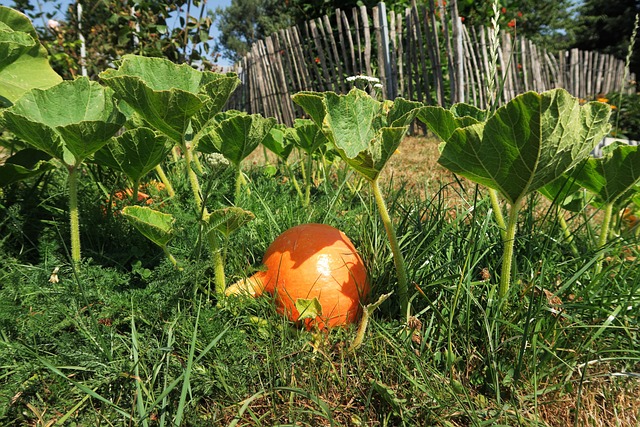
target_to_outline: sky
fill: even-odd
[[[219,7],[225,8],[231,4],[231,0],[207,0],[206,4],[206,8],[213,11]],[[38,8],[38,4],[42,5],[43,11],[47,13],[56,12],[56,11],[52,4],[46,1],[36,1],[31,4],[35,4]],[[54,2],[62,5],[61,10],[65,11],[72,0],[58,0]],[[175,26],[179,25],[179,19],[177,14],[172,14],[175,16],[167,22],[169,26]],[[214,24],[212,28],[211,34],[214,39],[214,44],[219,35],[219,32]],[[15,3],[11,0],[0,0],[0,5],[5,6],[11,6]],[[220,58],[218,64],[222,66],[228,66],[233,65],[223,58]],[[54,19],[60,20],[64,19],[64,13],[58,13]]]

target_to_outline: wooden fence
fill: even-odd
[[[487,77],[490,72],[490,28],[467,28],[458,15],[456,1],[451,1],[445,6],[443,1],[428,0],[426,5],[418,6],[414,0],[404,14],[388,12],[384,2],[369,10],[364,6],[347,11],[337,9],[332,17],[324,16],[278,32],[254,44],[247,55],[236,64],[235,69],[243,83],[230,101],[230,107],[277,118],[280,122],[290,125],[302,112],[291,102],[291,95],[303,90],[347,92],[352,86],[347,77],[360,74],[378,77],[383,85],[382,97],[393,99],[398,96],[427,103],[446,106],[458,102],[468,102],[481,107],[486,107]],[[501,28],[500,45],[497,51],[498,101],[504,102],[527,90],[542,91],[561,86],[579,98],[588,98],[626,87],[624,62],[608,55],[574,49],[553,54],[538,47],[529,40],[515,35],[512,28]]]

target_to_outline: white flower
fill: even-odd
[[[47,23],[48,28],[52,30],[55,30],[60,27],[60,25],[59,21],[51,19],[49,19]]]
[[[381,81],[377,78],[372,76],[360,75],[356,75],[358,76],[353,76],[347,77],[346,81],[349,82],[358,81],[362,81],[375,84],[375,83],[379,83]]]
[[[382,89],[383,87],[384,86],[380,83],[375,83],[373,87],[375,88]]]

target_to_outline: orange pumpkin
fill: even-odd
[[[314,319],[304,318],[305,327],[310,328],[314,325],[321,329],[344,325],[354,322],[360,317],[362,304],[370,291],[365,267],[353,244],[345,234],[336,228],[323,224],[304,224],[292,228],[282,233],[268,248],[263,259],[265,270],[235,284],[227,290],[227,295],[245,293],[257,296],[265,292],[273,294],[279,311],[293,321],[297,321],[301,318],[295,301],[317,299],[322,309]]]

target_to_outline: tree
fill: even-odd
[[[500,0],[500,26],[528,38],[544,48],[555,50],[568,47],[572,41],[567,36],[567,28],[571,27],[572,17],[572,0]],[[465,24],[475,26],[489,26],[493,15],[492,2],[479,2],[471,0],[459,0],[458,5],[460,16],[464,17]]]
[[[575,39],[574,47],[584,50],[592,50],[614,55],[620,59],[625,59],[628,51],[636,14],[640,13],[640,0],[586,0],[578,9],[577,24],[573,31]],[[631,71],[640,76],[640,41],[636,40],[634,51],[631,60]]]
[[[206,0],[177,0],[77,0],[66,8],[64,21],[60,22],[50,21],[46,23],[44,19],[51,16],[44,16],[33,7],[30,0],[14,0],[16,8],[24,12],[33,19],[43,18],[43,24],[39,29],[42,42],[50,53],[52,65],[57,72],[65,78],[72,78],[79,74],[81,66],[79,27],[85,39],[86,53],[86,66],[89,77],[96,78],[98,73],[109,67],[124,54],[133,53],[148,56],[164,57],[175,62],[197,62],[206,68],[212,68],[216,58],[215,54],[210,55],[208,42],[211,38],[209,32],[213,20],[205,14]],[[170,29],[168,22],[170,14],[178,14],[180,25]],[[46,0],[59,10],[64,2],[53,0]],[[81,20],[78,19],[77,8],[79,2],[82,7]]]

